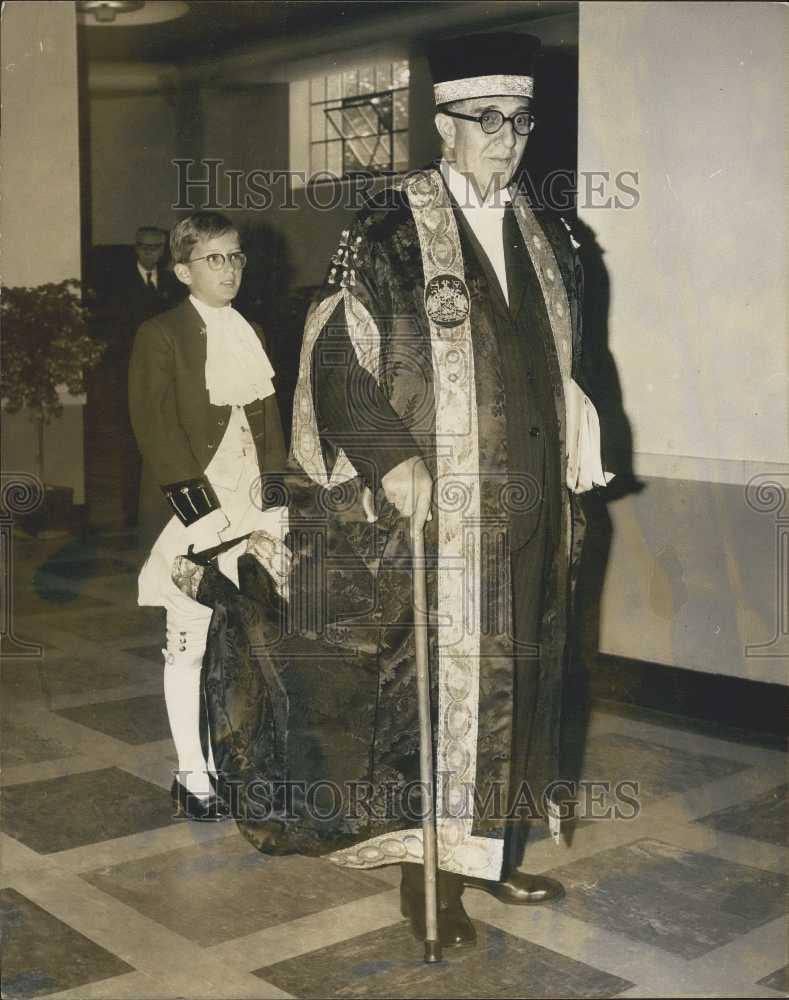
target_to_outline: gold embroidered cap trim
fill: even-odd
[[[533,97],[534,81],[532,77],[516,75],[491,75],[487,76],[472,77],[434,84],[435,103],[439,105],[454,101],[486,96],[520,96]]]

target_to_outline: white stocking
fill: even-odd
[[[204,653],[207,628],[195,627],[186,628],[183,623],[178,623],[182,628],[171,627],[168,619],[167,638],[167,650],[165,650],[164,693],[170,727],[178,758],[179,780],[194,795],[208,796],[212,791],[206,771],[215,771],[209,744],[209,762],[204,759],[200,739],[200,686],[202,661]]]

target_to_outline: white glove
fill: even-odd
[[[567,486],[572,492],[583,493],[597,486],[606,486],[615,475],[604,471],[602,467],[599,418],[593,403],[572,378],[565,386],[566,419],[568,452],[567,459]]]
[[[396,507],[401,516],[411,518],[414,525],[421,530],[425,522],[432,519],[431,507],[432,491],[432,477],[420,455],[402,461],[382,477],[381,484],[387,499]]]

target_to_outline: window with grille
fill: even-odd
[[[310,125],[309,148],[310,173],[328,172],[338,177],[347,177],[362,173],[397,173],[408,169],[409,67],[406,59],[349,69],[311,79],[309,85],[310,107]]]

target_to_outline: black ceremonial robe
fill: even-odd
[[[559,344],[578,361],[579,269],[568,233],[561,223],[528,217],[546,258],[530,257],[513,213],[506,222],[509,307],[486,257],[455,206],[455,266],[460,255],[470,306],[465,337],[440,343],[426,313],[423,259],[408,192],[390,192],[387,205],[368,205],[343,241],[308,322],[294,412],[293,476],[272,487],[289,506],[294,567],[287,606],[281,603],[263,569],[248,555],[239,563],[239,591],[210,566],[202,576],[198,599],[215,608],[205,667],[205,689],[217,765],[235,787],[242,830],[261,850],[329,853],[338,864],[363,867],[421,858],[418,734],[407,522],[385,501],[379,479],[405,457],[421,453],[436,478],[434,516],[425,528],[431,625],[429,637],[438,789],[440,867],[494,879],[519,858],[502,843],[523,818],[544,817],[557,771],[561,684],[570,584],[580,545],[582,521],[564,484],[565,424]],[[441,474],[445,454],[456,448],[475,481]],[[448,568],[439,548],[454,531],[463,558]],[[560,282],[561,300],[545,292],[546,259]],[[563,313],[570,312],[569,335],[562,341],[550,311]],[[472,399],[473,415],[444,411]],[[377,521],[362,502],[366,486],[372,493]],[[456,398],[452,389],[465,381],[472,390]],[[436,193],[438,208],[449,206],[448,194]]]

